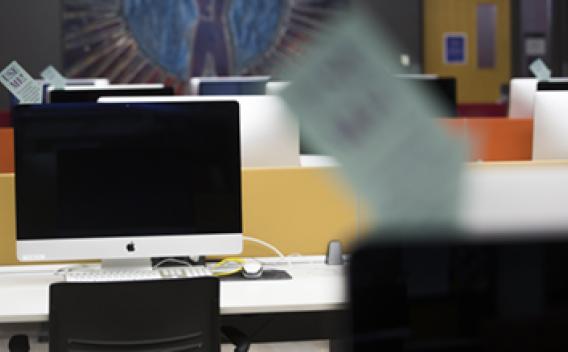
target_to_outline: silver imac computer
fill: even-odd
[[[222,96],[200,97],[190,96],[156,97],[143,96],[137,97],[103,97],[99,99],[100,103],[150,103],[197,102],[238,101],[240,108],[242,167],[250,168],[283,167],[300,167],[300,133],[297,120],[289,110],[284,101],[279,96],[264,96]]]
[[[509,106],[509,118],[529,118],[533,117],[534,109],[534,100],[537,89],[538,81],[536,78],[513,78],[510,83]]]
[[[236,254],[242,252],[242,223],[239,109],[237,102],[209,103],[133,104],[56,104],[15,107],[15,120],[17,256],[23,262],[42,261],[102,259],[114,265],[154,257],[164,257]]]

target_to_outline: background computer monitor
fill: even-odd
[[[110,83],[108,79],[104,78],[74,78],[70,79],[65,79],[65,86],[68,87],[72,86],[101,87],[108,86]],[[39,81],[42,85],[43,89],[43,97],[42,95],[43,102],[49,102],[49,92],[52,90],[57,89],[43,80]]]
[[[548,81],[539,82],[536,78],[513,78],[510,83],[509,108],[509,118],[529,118],[534,117],[535,99],[535,95],[538,91],[561,90],[568,90],[568,78],[554,78]]]
[[[223,255],[240,253],[242,248],[241,180],[238,103],[231,102],[148,104],[55,104],[15,107],[15,121],[17,254],[20,261],[39,261],[93,259],[124,259],[197,255]]]
[[[239,95],[264,95],[266,92],[266,85],[271,78],[267,76],[234,76],[230,77],[195,77],[190,80],[191,89],[194,94],[207,96],[208,95],[224,96]]]
[[[285,81],[271,81],[273,82],[268,82],[266,85],[266,94],[269,95],[278,95],[291,85],[291,82]]]
[[[539,160],[562,159],[568,159],[568,91],[561,91],[554,90],[550,91],[540,91],[536,93],[535,102],[535,106],[533,136],[533,160]]]
[[[534,78],[513,78],[510,82],[509,107],[509,118],[528,118],[533,117],[534,111],[534,97],[537,90],[538,80]]]
[[[397,77],[417,86],[418,88],[422,90],[433,99],[434,99],[441,109],[440,113],[446,116],[439,116],[442,117],[453,117],[457,116],[457,85],[455,77],[439,77],[435,75],[399,75]]]
[[[105,86],[109,85],[109,80],[105,78],[74,78],[70,79],[65,79],[65,86]],[[37,79],[36,81],[42,88],[42,102],[44,103],[48,101],[48,91],[55,89],[43,79]],[[12,107],[19,104],[19,100],[15,96],[10,93],[9,97],[10,101],[10,106]]]
[[[317,149],[312,146],[308,139],[305,135],[302,125],[301,121],[299,121],[300,154],[306,156],[321,156]],[[291,86],[291,82],[285,81],[275,81],[266,83],[266,95],[278,95]]]
[[[120,85],[98,86],[68,86],[62,89],[55,89],[52,87],[48,88],[48,103],[73,103],[96,102],[101,96],[139,96],[143,95],[148,96],[172,96],[174,92],[172,87],[165,87],[161,84],[154,84],[150,85]]]
[[[66,78],[65,81],[65,86],[108,86],[110,83],[109,79],[105,78]],[[44,80],[38,80],[38,84],[39,83],[43,85],[50,85]]]
[[[282,99],[277,96],[220,96],[210,97],[176,96],[174,97],[115,97],[101,98],[98,102],[148,102],[152,103],[165,102],[197,102],[238,101],[240,108],[242,167],[300,167],[299,148],[299,132],[297,119],[291,113]]]

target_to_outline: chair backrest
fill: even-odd
[[[55,283],[50,286],[50,310],[49,314],[50,352],[95,351],[219,351],[220,342],[219,333],[219,282],[217,278],[195,278],[176,280],[161,280],[133,282],[91,283]]]

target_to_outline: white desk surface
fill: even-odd
[[[265,268],[274,267],[287,270],[292,276],[293,280],[267,281],[221,281],[220,297],[221,315],[272,313],[322,311],[341,309],[345,307],[346,297],[344,267],[330,266],[324,265],[322,257],[304,257],[291,259],[291,264],[266,265]],[[61,281],[61,277],[54,275],[55,270],[60,269],[62,265],[6,267],[0,267],[0,323],[14,323],[43,322],[48,320],[49,285],[54,282]]]

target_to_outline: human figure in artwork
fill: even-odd
[[[220,76],[227,76],[231,74],[231,64],[230,39],[226,17],[228,9],[229,0],[195,0],[198,11],[198,19],[192,31],[191,45],[190,72],[191,77],[202,76],[207,68],[209,63],[212,63],[214,71],[213,74]]]

